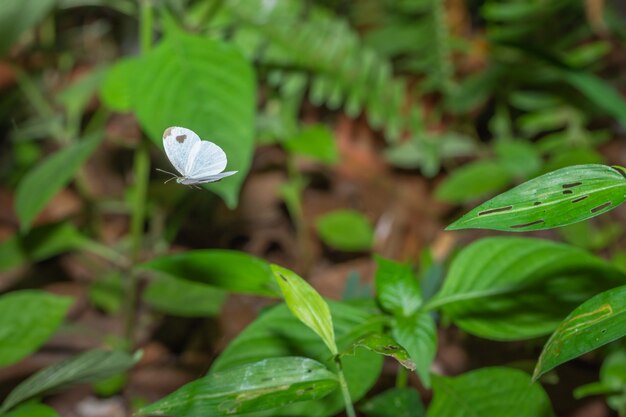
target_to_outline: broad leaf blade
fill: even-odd
[[[279,291],[269,264],[263,260],[242,252],[227,250],[195,250],[177,254],[161,256],[141,265],[141,267],[165,273],[177,278],[209,285],[222,289],[234,292],[267,296],[280,296]]]
[[[416,390],[408,388],[392,388],[368,400],[361,405],[360,411],[369,417],[425,417],[425,410],[420,395]]]
[[[323,363],[328,367],[334,366],[332,359],[325,344],[315,333],[296,318],[283,303],[262,314],[231,342],[213,364],[210,372],[219,372],[242,364],[249,363],[272,357],[295,355],[309,357]],[[383,361],[381,356],[364,349],[357,349],[354,355],[348,355],[341,358],[352,401],[358,401],[374,385],[380,373]],[[363,329],[364,324],[372,320],[373,316],[365,308],[357,308],[344,303],[329,302],[337,341],[340,349],[347,349],[358,335],[373,331],[380,331],[380,326]],[[266,417],[280,415],[298,417],[325,417],[334,415],[344,408],[341,392],[337,391],[323,399],[293,404],[280,409],[258,414]]]
[[[407,350],[412,360],[415,364],[417,373],[425,386],[430,387],[431,382],[430,373],[430,369],[436,354],[437,346],[437,335],[435,322],[428,312],[422,312],[409,317],[397,317],[394,321],[392,327],[392,335],[397,342]]]
[[[163,275],[150,282],[143,294],[144,301],[158,311],[165,313],[183,317],[199,317],[214,316],[218,315],[224,302],[225,302],[227,293],[225,291],[203,284],[186,280],[171,277]]]
[[[513,369],[495,367],[477,370],[453,378],[438,376],[433,377],[434,398],[429,407],[427,417],[552,417],[553,415],[548,396],[540,385],[531,383],[530,376],[521,371]]]
[[[544,347],[536,366],[533,378],[537,378],[559,365],[598,348],[608,343],[625,336],[626,330],[624,323],[626,319],[626,286],[621,286],[599,294],[588,300],[572,311],[558,327]]]
[[[480,205],[449,226],[446,230],[453,230],[469,228],[480,228],[509,231],[526,231],[547,229],[562,226],[584,220],[606,212],[620,205],[626,198],[626,178],[617,170],[608,166],[591,164],[572,166],[548,173],[524,183]]]
[[[492,194],[504,188],[511,181],[512,176],[506,166],[496,161],[478,161],[462,167],[456,170],[439,185],[435,193],[437,198],[444,201],[457,203],[462,202]]]
[[[295,273],[285,268],[275,265],[271,265],[272,270],[280,287],[287,305],[294,315],[306,325],[319,335],[333,355],[338,354],[335,338],[331,314],[328,305],[315,289]]]
[[[190,383],[162,399],[140,410],[138,415],[149,415],[187,417],[210,416],[229,416],[275,408],[297,402],[322,398],[335,390],[338,384],[335,375],[318,362],[307,358],[291,357],[265,359],[261,361],[210,374],[203,378]]]
[[[332,132],[327,126],[321,124],[307,127],[300,132],[283,143],[285,148],[290,152],[306,156],[326,164],[333,164],[337,162],[339,156],[336,146],[335,139]]]
[[[32,353],[44,343],[54,332],[61,323],[72,302],[70,298],[55,296],[39,290],[23,290],[10,293],[0,296],[0,357],[0,366],[5,366],[16,362]]]
[[[16,192],[15,209],[21,224],[21,229],[25,231],[29,230],[33,221],[38,213],[43,209],[50,199],[68,183],[82,164],[88,159],[103,137],[101,133],[97,133],[77,143],[71,145],[55,153],[26,174],[19,184]]]
[[[418,282],[409,265],[399,263],[377,256],[375,258],[378,267],[376,271],[375,280],[377,299],[384,309],[398,316],[408,316],[414,313],[421,304],[422,300],[421,291]]]
[[[593,295],[625,283],[626,277],[611,264],[578,248],[545,240],[528,238],[497,237],[482,239],[463,249],[453,261],[441,291],[427,303],[427,308],[439,307],[454,323],[469,333],[494,340],[514,340],[535,337],[552,332],[568,313]]]
[[[28,399],[58,389],[65,388],[71,385],[92,382],[102,380],[126,370],[133,366],[140,357],[134,357],[125,352],[119,351],[91,350],[41,370],[18,385],[7,397],[2,405],[3,412],[16,406],[15,405]]]
[[[346,251],[361,251],[370,249],[374,235],[372,226],[366,217],[360,212],[353,210],[337,210],[324,215],[317,219],[316,224],[316,228],[323,242],[335,249]]]

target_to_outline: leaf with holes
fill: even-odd
[[[469,228],[479,228],[510,231],[526,231],[547,229],[567,225],[602,214],[622,204],[626,198],[626,180],[619,170],[603,165],[590,164],[573,166],[557,170],[528,181],[480,205],[449,226],[446,230],[453,230]]]
[[[324,397],[336,389],[338,385],[336,376],[323,365],[312,359],[297,357],[283,357],[281,358],[271,358],[210,374],[202,378],[187,384],[164,398],[139,410],[138,415],[189,417],[204,416],[228,416],[271,409],[297,402],[319,399]]]
[[[548,396],[540,384],[531,384],[530,376],[519,370],[501,367],[491,367],[469,372],[456,377],[433,376],[433,384],[434,396],[428,410],[427,417],[550,417],[554,416]]]
[[[237,204],[239,191],[249,169],[253,153],[256,85],[253,68],[236,47],[207,37],[193,36],[171,28],[161,42],[140,58],[122,61],[110,70],[101,94],[108,104],[119,110],[132,110],[152,141],[161,149],[163,131],[170,126],[183,126],[194,131],[203,139],[216,143],[224,150],[228,158],[228,170],[240,171],[236,176],[205,186],[222,197],[230,208]]]
[[[333,355],[338,354],[335,338],[331,314],[328,305],[315,289],[295,273],[285,268],[275,265],[271,265],[272,270],[284,296],[285,301],[289,308],[296,317],[320,336]]]
[[[210,372],[220,372],[242,364],[254,362],[267,358],[295,355],[309,357],[323,363],[328,367],[334,366],[333,359],[329,353],[327,347],[320,337],[293,315],[286,305],[282,303],[264,312],[239,334],[213,363]],[[371,308],[360,308],[344,303],[328,301],[332,315],[337,343],[342,351],[346,349],[361,335],[382,330],[380,325],[366,324],[373,322],[376,317],[370,312]],[[343,368],[352,400],[356,402],[368,392],[377,380],[382,368],[382,357],[366,349],[357,349],[353,355],[347,355],[342,358]],[[283,408],[262,413],[261,416],[326,417],[337,414],[344,406],[342,393],[338,390],[327,397],[317,400],[291,404]]]
[[[558,327],[544,347],[536,366],[533,378],[536,379],[557,366],[600,347],[619,338],[626,336],[626,328],[624,324],[626,317],[626,286],[621,286],[596,295],[572,311]]]
[[[573,309],[594,295],[625,283],[626,276],[611,264],[578,248],[541,239],[510,237],[484,238],[463,249],[453,261],[442,288],[426,305],[426,309],[440,308],[451,321],[464,330],[478,336],[495,340],[517,340],[540,336],[552,332]]]
[[[26,400],[54,390],[65,388],[72,385],[103,380],[131,368],[139,359],[139,355],[134,356],[122,351],[109,351],[96,349],[82,353],[76,356],[43,369],[28,378],[11,391],[2,405],[1,411],[5,411]]]

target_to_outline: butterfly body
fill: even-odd
[[[202,140],[197,134],[189,129],[178,127],[170,127],[165,130],[163,137],[163,143],[164,149],[171,163],[181,175],[180,176],[173,174],[177,183],[187,185],[193,185],[218,181],[228,176],[235,174],[238,171],[231,171],[223,172],[227,164],[227,157],[223,150],[217,145],[211,142]]]

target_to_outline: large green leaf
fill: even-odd
[[[372,226],[367,218],[360,212],[353,210],[337,210],[319,217],[316,222],[316,227],[321,239],[328,245],[336,249],[346,251],[357,251],[366,250],[371,247],[374,235]]]
[[[0,366],[5,366],[16,362],[32,353],[44,343],[54,332],[61,323],[72,302],[69,298],[52,295],[42,291],[34,290],[24,290],[13,292],[0,296]]]
[[[553,414],[548,396],[540,385],[531,383],[530,376],[523,372],[515,369],[494,367],[472,371],[457,377],[433,376],[434,397],[427,412],[427,417],[552,417]]]
[[[533,378],[538,378],[555,367],[572,359],[589,352],[626,335],[626,286],[622,286],[601,293],[588,300],[572,311],[558,327],[544,347],[536,366]]]
[[[219,314],[222,306],[226,299],[226,292],[208,285],[163,275],[150,282],[150,283],[142,295],[145,302],[157,310],[164,313],[185,317],[193,317],[214,316]]]
[[[18,385],[6,398],[0,411],[5,411],[26,400],[54,390],[62,389],[72,385],[102,380],[129,369],[137,362],[139,356],[134,357],[125,352],[121,351],[91,350],[48,367],[36,373]]]
[[[227,169],[239,171],[236,176],[205,186],[222,197],[230,208],[237,204],[239,191],[249,169],[252,157],[254,137],[254,117],[256,102],[256,84],[253,70],[250,64],[234,46],[206,37],[194,36],[172,29],[166,35],[162,41],[142,57],[128,61],[121,61],[118,65],[123,66],[122,70],[115,67],[109,72],[102,94],[113,107],[122,110],[132,109],[142,126],[156,145],[162,148],[162,136],[165,129],[171,126],[183,126],[196,132],[202,139],[211,141],[223,148],[228,158]]]
[[[497,161],[488,161],[475,162],[462,167],[451,173],[438,187],[435,194],[437,198],[444,201],[458,203],[481,197],[498,191],[504,188],[512,179],[512,175],[505,165]]]
[[[303,324],[293,315],[285,304],[280,304],[260,316],[233,340],[213,364],[211,372],[219,372],[241,364],[254,362],[267,358],[295,355],[309,357],[325,364],[329,367],[335,366],[325,344],[313,331]],[[341,357],[344,371],[353,402],[358,401],[375,383],[381,370],[382,356],[364,349],[356,349],[355,354]],[[332,314],[336,340],[341,352],[350,346],[354,340],[369,332],[380,330],[378,326],[367,324],[373,317],[366,310],[350,306],[345,303],[328,302]],[[254,414],[255,417],[262,416],[319,417],[332,416],[344,407],[341,392],[336,392],[324,399],[294,404],[268,413]]]
[[[226,250],[195,250],[177,254],[161,256],[141,265],[141,267],[165,273],[177,278],[206,284],[229,291],[266,296],[279,296],[280,292],[277,286],[269,264],[263,260],[242,252]]]
[[[331,314],[328,305],[325,301],[313,287],[292,271],[277,265],[271,265],[272,270],[280,287],[287,305],[292,312],[299,320],[319,335],[334,356],[338,353],[335,338]]]
[[[613,266],[581,249],[567,245],[539,239],[527,238],[495,237],[482,239],[465,248],[453,261],[442,289],[427,304],[427,308],[440,307],[453,322],[466,331],[482,337],[498,340],[513,340],[539,336],[553,331],[565,316],[581,303],[596,294],[619,285],[626,283],[626,277]]]
[[[425,410],[420,395],[415,389],[405,388],[392,388],[364,402],[360,407],[359,410],[369,417],[425,417]]]
[[[392,325],[392,334],[395,340],[403,347],[407,350],[416,367],[416,371],[425,387],[430,387],[431,380],[430,375],[430,370],[437,351],[437,335],[435,322],[429,313],[421,312],[409,317],[396,317]]]
[[[30,229],[32,223],[38,213],[42,210],[52,197],[68,183],[80,167],[93,152],[104,136],[98,132],[57,152],[36,166],[24,176],[16,189],[15,210],[20,220],[22,230],[26,231]]]
[[[297,402],[312,400],[324,397],[336,389],[338,385],[336,376],[323,365],[312,359],[297,357],[268,358],[267,359],[226,370],[212,373],[200,379],[187,384],[168,396],[140,410],[138,415],[152,415],[182,417],[229,416],[275,408]]]
[[[19,40],[20,35],[34,26],[48,14],[55,5],[55,0],[3,0],[0,10],[0,56],[5,55],[9,50],[11,46]]]
[[[33,262],[42,260],[73,249],[79,247],[84,240],[81,235],[75,227],[68,223],[59,223],[41,226],[33,229],[26,236],[15,235],[1,242],[0,243],[0,272],[8,270],[27,262]]]
[[[416,278],[409,265],[399,263],[377,256],[375,258],[378,267],[376,271],[375,280],[377,299],[384,309],[398,316],[409,316],[415,312],[422,302],[421,290]]]
[[[620,205],[626,198],[626,178],[617,170],[608,166],[591,164],[573,166],[557,170],[528,181],[480,205],[449,226],[446,230],[454,230],[468,228],[480,228],[510,231],[524,231],[545,229],[562,226],[584,220],[606,212]]]

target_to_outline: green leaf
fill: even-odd
[[[0,414],[0,417],[60,417],[58,413],[52,408],[46,405],[35,403],[28,403],[20,406],[11,412]]]
[[[14,235],[5,240],[0,243],[0,272],[6,271],[28,262],[37,262],[71,250],[80,247],[83,237],[71,223],[58,223],[40,226],[32,229],[26,236]]]
[[[340,354],[343,356],[353,354],[355,349],[360,347],[367,349],[380,355],[388,356],[393,358],[406,368],[412,371],[415,371],[415,364],[411,359],[408,352],[391,337],[383,333],[369,333],[369,334],[357,340],[345,351]]]
[[[494,161],[478,161],[464,166],[452,172],[436,189],[435,194],[438,199],[448,202],[454,203],[458,203],[481,197],[495,192],[505,187],[512,179],[508,169],[501,163]]]
[[[28,231],[37,214],[42,210],[52,197],[68,183],[80,167],[90,156],[103,138],[102,132],[98,132],[57,152],[36,166],[26,174],[19,184],[16,191],[15,209],[20,221],[22,231]]]
[[[115,271],[113,271],[105,275],[90,283],[88,293],[89,301],[95,306],[110,314],[119,312],[123,305],[125,288],[122,273]]]
[[[435,322],[428,312],[421,312],[409,317],[396,317],[392,324],[392,335],[397,342],[407,350],[416,367],[416,371],[425,387],[430,387],[431,381],[430,374],[430,370],[437,351],[437,335]]]
[[[361,251],[370,249],[373,239],[374,232],[370,223],[366,217],[358,211],[352,210],[337,210],[319,217],[316,222],[316,228],[319,235],[323,242],[332,248],[344,251]]]
[[[55,331],[62,322],[66,313],[72,302],[70,298],[51,295],[43,291],[33,290],[22,290],[13,292],[0,296],[0,366],[5,366],[16,362],[37,350]]]
[[[434,397],[429,407],[427,417],[550,417],[554,416],[548,396],[540,385],[531,383],[530,376],[519,370],[497,367],[475,370],[454,378],[439,376],[433,376]]]
[[[537,378],[559,365],[598,348],[610,342],[625,336],[626,330],[624,323],[626,316],[626,286],[621,286],[601,293],[586,301],[570,313],[554,332],[544,347],[536,366],[533,378]]]
[[[225,291],[203,284],[175,278],[166,275],[162,275],[151,281],[143,294],[144,301],[158,311],[168,314],[184,317],[196,317],[213,316],[218,315],[225,300],[227,295]]]
[[[55,0],[4,0],[0,9],[0,56],[4,56],[19,39],[22,34],[33,27],[38,23],[51,11],[55,4]]]
[[[242,252],[226,250],[193,250],[178,254],[161,256],[139,266],[141,267],[165,273],[177,278],[209,285],[232,292],[269,296],[279,296],[280,292],[277,287],[269,264],[265,261]]]
[[[418,392],[413,389],[407,388],[392,388],[364,402],[360,407],[360,411],[369,417],[425,417],[424,405]]]
[[[462,250],[453,261],[441,290],[427,303],[426,308],[439,307],[458,326],[469,333],[495,340],[513,340],[535,337],[552,332],[568,313],[585,300],[600,292],[624,283],[624,274],[605,261],[575,247],[545,240],[529,238],[496,237],[481,239]]]
[[[120,373],[130,368],[139,360],[140,356],[133,356],[121,351],[91,350],[45,368],[31,376],[17,386],[7,397],[2,405],[3,412],[26,400],[49,392],[53,390],[60,390],[72,385],[98,381]]]
[[[609,395],[616,400],[619,398],[623,403],[626,399],[626,393],[624,393],[623,388],[626,384],[626,353],[622,350],[617,350],[610,353],[604,360],[600,369],[600,378],[599,382],[590,383],[576,388],[573,394],[576,399],[582,398],[595,395]]]
[[[626,179],[618,170],[604,165],[579,165],[561,169],[535,178],[499,195],[475,208],[458,220],[448,226],[446,230],[455,230],[469,228],[480,228],[509,231],[523,231],[547,229],[566,225],[587,219],[609,211],[618,206],[626,199]]]
[[[338,159],[338,152],[336,146],[335,139],[332,132],[327,126],[320,124],[306,127],[296,135],[291,137],[284,142],[284,147],[290,152],[310,157],[323,163],[332,164],[336,163]]]
[[[120,112],[125,112],[133,110],[133,80],[136,75],[141,69],[141,60],[136,57],[131,57],[118,60],[115,65],[108,69],[100,89],[100,96],[104,104],[111,109]]]
[[[150,415],[184,417],[215,416],[224,416],[239,415],[250,412],[271,409],[297,402],[323,398],[337,388],[338,383],[335,375],[318,362],[307,358],[291,357],[271,358],[219,372],[212,373],[201,379],[189,383],[162,399],[139,410],[137,415]]]
[[[132,109],[142,126],[156,145],[162,149],[162,136],[165,129],[171,126],[181,126],[191,129],[203,139],[216,143],[224,150],[228,158],[227,169],[239,171],[237,175],[205,187],[221,196],[229,207],[236,207],[239,191],[251,164],[254,141],[254,119],[256,104],[256,84],[252,66],[234,46],[206,37],[188,35],[175,29],[169,31],[163,40],[143,56],[132,61],[121,61],[122,68],[112,68],[102,93],[108,103],[119,110]]]
[[[75,123],[77,128],[80,122],[80,118],[85,108],[104,79],[105,72],[102,68],[98,68],[83,76],[59,93],[56,97],[57,102],[64,106],[67,113],[68,121]]]
[[[422,302],[421,291],[418,282],[409,265],[398,263],[379,256],[374,256],[378,267],[376,271],[375,280],[377,299],[383,308],[397,316],[409,316],[417,310]]]
[[[267,358],[293,355],[306,356],[323,363],[328,367],[333,366],[333,361],[324,342],[310,329],[302,323],[293,315],[285,304],[280,304],[262,314],[230,343],[212,365],[211,372],[218,372],[236,366],[261,360]],[[342,358],[342,363],[352,400],[356,402],[374,385],[381,371],[382,357],[365,349],[356,349],[354,356],[349,355]],[[365,324],[372,320],[371,314],[365,310],[342,303],[328,302],[332,315],[336,339],[340,349],[344,350],[360,335],[381,329]],[[324,399],[294,404],[276,411],[259,414],[263,416],[286,415],[294,417],[325,417],[334,415],[344,408],[342,394],[338,391]]]
[[[537,173],[541,167],[542,163],[539,153],[531,143],[517,140],[518,141],[500,141],[496,143],[494,148],[500,163],[512,176],[517,177],[527,178]]]
[[[626,101],[614,86],[612,86],[600,78],[591,73],[570,71],[564,73],[564,80],[569,83],[578,90],[597,106],[613,117],[623,125],[621,126],[626,126]]]
[[[336,345],[332,319],[328,305],[315,289],[295,273],[285,268],[272,264],[271,267],[287,305],[294,315],[303,323],[319,335],[333,355],[337,355],[338,351]]]

